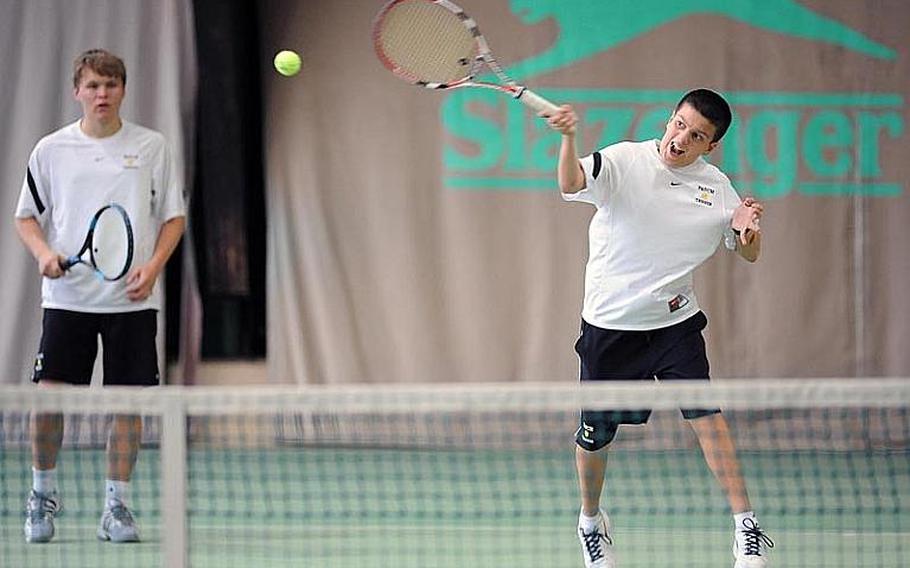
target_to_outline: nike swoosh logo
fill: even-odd
[[[682,185],[681,182],[670,182],[670,186],[678,186]]]

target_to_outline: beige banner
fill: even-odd
[[[522,105],[490,90],[427,91],[399,81],[376,61],[371,41],[371,22],[381,2],[271,0],[262,7],[263,63],[284,47],[303,53],[302,74],[287,79],[265,68],[267,130],[269,374],[277,382],[487,381],[575,381],[578,372],[573,346],[579,326],[589,207],[561,202],[555,186],[555,150],[559,141]],[[788,377],[902,375],[910,374],[910,300],[903,287],[910,275],[910,258],[902,243],[910,215],[905,130],[910,69],[906,38],[910,6],[901,0],[651,1],[463,0],[462,7],[475,18],[506,69],[550,99],[575,105],[583,119],[582,154],[614,141],[657,136],[677,99],[690,87],[705,86],[722,91],[735,107],[735,123],[713,160],[727,172],[742,195],[754,195],[766,202],[764,257],[754,266],[721,249],[697,274],[698,298],[709,318],[709,352],[714,377]]]

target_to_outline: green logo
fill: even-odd
[[[894,93],[780,92],[725,92],[735,111],[734,123],[712,159],[729,175],[739,189],[765,199],[785,196],[793,191],[809,195],[853,195],[895,196],[902,194],[901,184],[885,182],[880,159],[882,143],[903,136],[903,96]],[[693,13],[720,15],[769,32],[839,46],[875,59],[894,60],[896,52],[841,23],[816,13],[792,0],[689,0],[681,3],[662,0],[586,0],[511,0],[512,11],[528,25],[552,18],[558,23],[559,35],[550,48],[510,67],[507,73],[523,81],[582,61]],[[453,91],[443,102],[440,116],[448,135],[444,148],[445,186],[450,189],[489,191],[551,191],[555,186],[555,162],[560,137],[523,107],[495,92],[472,89]],[[584,126],[579,146],[583,153],[621,140],[659,137],[672,108],[684,92],[680,90],[535,88],[543,97],[575,105]]]

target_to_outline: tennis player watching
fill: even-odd
[[[43,328],[32,380],[42,387],[90,384],[99,335],[103,346],[104,385],[154,386],[159,382],[156,341],[157,315],[162,298],[157,279],[181,237],[185,226],[185,204],[181,185],[165,138],[159,133],[120,119],[120,107],[125,95],[126,69],[122,59],[106,51],[95,48],[78,56],[74,62],[73,93],[82,108],[82,118],[42,138],[32,151],[15,213],[15,223],[20,238],[36,260],[42,277]],[[136,416],[115,415],[109,436],[103,512],[97,534],[100,539],[121,542],[139,541],[139,534],[129,507],[129,485],[141,438],[142,420]],[[48,542],[54,535],[54,520],[62,505],[56,478],[57,457],[63,438],[63,415],[38,413],[32,417],[33,488],[27,500],[24,531],[26,542]],[[123,206],[131,219],[135,243],[132,267],[125,278],[114,282],[101,281],[86,265],[77,265],[65,272],[60,265],[63,255],[78,252],[94,212],[113,201]]]

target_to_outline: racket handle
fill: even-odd
[[[72,256],[64,259],[59,262],[60,268],[64,271],[69,270],[72,266],[76,264],[80,261],[78,256]]]
[[[549,114],[557,111],[558,109],[557,105],[531,91],[530,89],[525,88],[515,97],[526,105],[538,112],[544,112]]]

